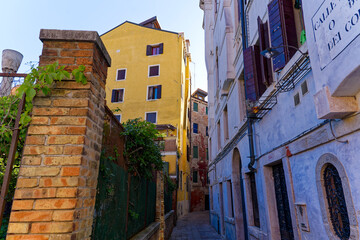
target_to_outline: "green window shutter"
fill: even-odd
[[[206,115],[208,115],[208,107],[206,107]]]
[[[198,112],[198,103],[196,103],[194,102],[193,106],[193,110],[196,112]]]
[[[193,146],[193,158],[198,158],[198,146]]]
[[[194,170],[193,173],[193,182],[196,183],[198,182],[198,172]]]

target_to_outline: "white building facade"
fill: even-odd
[[[210,219],[214,228],[226,239],[359,239],[360,201],[360,166],[357,162],[360,154],[360,118],[359,114],[360,82],[360,1],[318,0],[306,1],[294,0],[200,0],[200,8],[204,10],[205,55],[208,74],[209,136]]]

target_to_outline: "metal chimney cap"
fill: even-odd
[[[23,56],[20,52],[13,50],[9,49],[5,49],[2,53],[2,71],[5,72],[9,72],[9,71],[13,72],[17,72],[17,70],[18,70],[23,58]]]

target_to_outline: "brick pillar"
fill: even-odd
[[[44,45],[39,65],[45,65],[57,61],[61,64],[66,65],[69,71],[80,65],[85,65],[88,83],[83,85],[72,80],[67,80],[55,83],[49,96],[37,95],[34,100],[33,114],[26,141],[9,224],[7,239],[38,239],[61,240],[90,239],[92,225],[102,138],[104,114],[105,84],[107,69],[110,65],[110,58],[97,32],[52,30],[41,30],[40,38]]]
[[[157,174],[156,191],[157,189],[156,196],[156,214],[155,221],[160,223],[159,236],[159,240],[164,240],[165,220],[164,215],[165,210],[164,201],[164,175],[163,171],[158,171]]]

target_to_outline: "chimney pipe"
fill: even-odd
[[[3,73],[16,73],[22,61],[23,57],[21,53],[14,50],[9,49],[5,49],[2,53],[2,69]],[[13,77],[3,77],[3,80],[1,81],[0,90],[0,97],[6,96],[10,95],[11,91],[12,81],[13,83]]]

